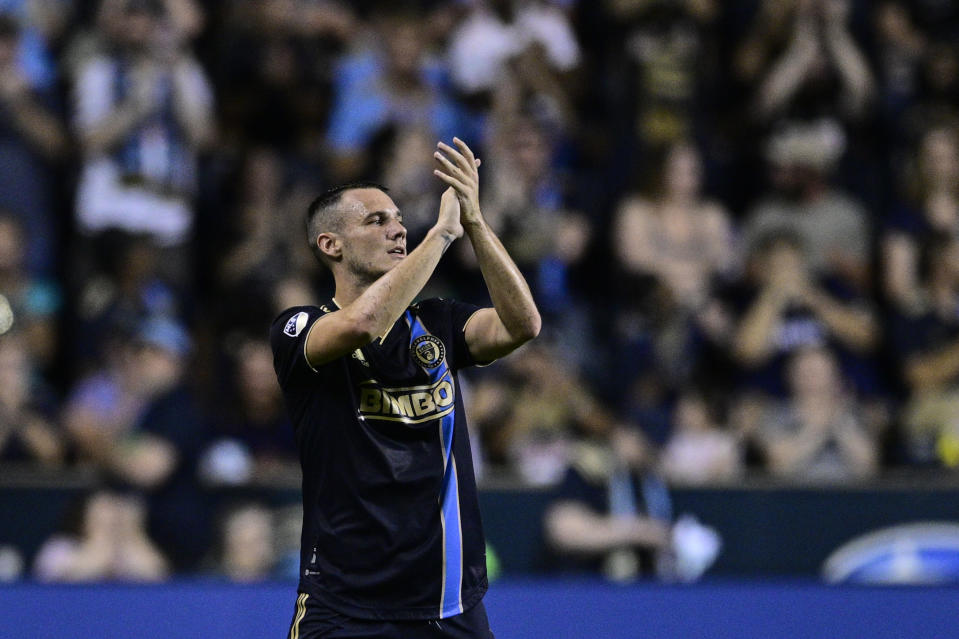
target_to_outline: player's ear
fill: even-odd
[[[342,243],[339,237],[333,233],[320,233],[317,238],[317,246],[321,253],[334,261],[339,259],[342,254]]]

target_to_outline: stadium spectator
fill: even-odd
[[[558,346],[541,342],[518,351],[506,364],[507,370],[498,372],[510,381],[505,385],[495,380],[483,380],[476,384],[470,414],[492,461],[507,464],[529,483],[540,485],[552,484],[560,479],[565,468],[569,446],[574,437],[585,434],[604,432],[613,422],[612,414],[593,395],[577,372],[569,369],[558,355]]]
[[[428,55],[429,42],[421,14],[398,6],[377,15],[367,39],[367,46],[340,61],[334,76],[334,101],[326,134],[331,153],[333,182],[354,179],[369,172],[372,148],[377,136],[391,125],[416,126],[430,131],[433,139],[450,140],[458,130],[462,114],[448,91],[446,69]]]
[[[904,309],[920,304],[921,284],[919,275],[921,248],[937,233],[959,235],[959,133],[954,129],[936,127],[928,131],[922,138],[914,164],[910,169],[911,179],[907,181],[907,196],[893,212],[887,223],[882,245],[884,292],[890,301]]]
[[[449,40],[448,57],[452,82],[468,103],[479,106],[485,111],[493,109],[534,113],[541,119],[565,129],[571,128],[576,118],[570,95],[570,77],[579,65],[581,56],[580,47],[567,11],[553,3],[542,0],[523,2],[515,0],[476,0]]]
[[[24,337],[32,375],[38,375],[49,381],[58,349],[59,337],[57,330],[57,319],[62,306],[61,292],[56,280],[51,277],[31,274],[27,264],[27,252],[30,245],[23,227],[14,217],[5,215],[0,211],[0,291],[10,306],[15,327]]]
[[[764,195],[748,215],[743,232],[747,250],[751,250],[758,239],[773,231],[791,231],[803,241],[812,269],[818,275],[827,275],[841,278],[861,291],[866,291],[870,283],[871,245],[868,214],[857,197],[830,184],[830,177],[845,148],[846,137],[835,125],[825,120],[810,124],[795,124],[774,135],[767,146],[767,159],[774,191]]]
[[[12,462],[29,462],[48,467],[59,467],[65,460],[67,447],[62,433],[51,418],[53,414],[53,407],[36,388],[28,350],[24,339],[15,333],[8,333],[0,336],[0,466]]]
[[[664,447],[659,462],[659,471],[669,483],[692,485],[734,480],[742,475],[742,454],[737,438],[725,430],[715,419],[712,408],[704,395],[693,391],[682,393],[673,411],[671,434]]]
[[[625,29],[622,42],[610,64],[617,65],[628,61],[628,72],[622,79],[628,86],[615,92],[628,103],[631,127],[641,170],[650,168],[642,160],[685,140],[710,132],[710,113],[720,93],[710,88],[720,71],[718,67],[719,58],[714,26],[719,14],[719,4],[713,0],[683,0],[676,2],[637,2],[633,0],[613,0],[608,3],[615,32]],[[634,153],[627,149],[628,156]]]
[[[845,376],[849,377],[856,392],[868,395],[881,393],[880,380],[876,373],[873,357],[878,334],[877,321],[868,301],[840,279],[816,274],[807,258],[801,239],[794,235],[774,231],[756,243],[751,259],[750,278],[745,285],[727,293],[726,298],[738,320],[732,346],[734,356],[744,370],[743,386],[782,397],[785,393],[782,384],[785,361],[789,354],[805,346],[828,345],[836,350]]]
[[[695,146],[686,142],[679,142],[669,147],[660,171],[660,179],[653,197],[630,196],[620,204],[613,226],[613,243],[618,267],[628,276],[654,276],[660,280],[677,304],[691,311],[703,307],[709,298],[714,278],[732,275],[736,260],[733,228],[728,214],[722,205],[702,196],[702,158]]]
[[[273,513],[263,505],[252,503],[231,509],[224,518],[221,530],[222,555],[220,559],[219,570],[230,582],[247,583],[266,580],[274,576],[276,561],[276,536]]]
[[[179,317],[186,314],[190,300],[185,291],[185,286],[178,284],[173,276],[162,273],[166,259],[148,235],[133,235],[117,230],[109,230],[100,235],[93,243],[86,245],[87,249],[94,249],[94,255],[87,255],[88,260],[94,258],[89,266],[79,267],[69,276],[77,285],[77,302],[73,309],[77,319],[77,340],[73,343],[71,355],[79,372],[83,374],[99,361],[109,343],[121,335],[135,332],[143,318],[152,316]]]
[[[250,472],[252,479],[269,479],[270,475],[279,472],[295,470],[298,462],[298,454],[292,427],[284,409],[283,400],[273,369],[273,356],[269,343],[264,339],[244,339],[236,346],[228,367],[233,371],[232,382],[212,412],[212,436],[221,441],[225,439],[240,444],[252,465]]]
[[[0,164],[3,168],[3,178],[0,182],[0,208],[14,215],[26,231],[27,244],[24,248],[29,272],[38,275],[52,275],[55,267],[57,226],[55,214],[56,195],[54,166],[67,154],[68,144],[65,128],[57,111],[57,96],[48,85],[33,85],[24,66],[24,60],[17,56],[18,45],[24,38],[16,23],[8,15],[0,13]]]
[[[759,422],[756,436],[766,457],[768,470],[777,476],[804,481],[827,481],[838,482],[874,477],[878,468],[878,434],[870,430],[861,407],[849,393],[840,371],[836,356],[824,347],[803,347],[791,355],[787,370],[789,395],[784,402],[771,405]]]
[[[952,441],[959,437],[955,430],[956,419],[959,414],[959,395],[955,392],[959,386],[959,325],[955,311],[959,298],[959,238],[951,234],[938,234],[927,241],[924,253],[925,270],[921,292],[915,298],[916,303],[898,310],[891,322],[893,340],[899,360],[900,371],[909,393],[909,403],[903,411],[904,441],[907,460],[917,464],[955,463],[953,454],[949,452]]]
[[[101,24],[108,47],[80,67],[73,89],[75,127],[80,143],[84,162],[78,184],[76,210],[79,230],[90,235],[112,228],[151,235],[158,244],[168,247],[182,245],[191,235],[193,224],[193,195],[196,188],[196,152],[210,142],[213,132],[211,87],[199,62],[187,51],[187,43],[167,11],[167,4],[152,0],[105,0]]]
[[[218,261],[219,289],[223,299],[217,313],[220,329],[259,331],[276,316],[274,297],[277,286],[293,273],[311,273],[316,271],[316,264],[300,234],[302,212],[308,203],[300,202],[281,155],[269,148],[255,148],[248,152],[241,172],[239,200],[225,222],[225,232],[220,236],[225,248]]]
[[[852,4],[847,0],[798,0],[791,3],[789,43],[782,55],[769,59],[764,73],[756,76],[759,88],[756,98],[756,112],[765,122],[781,118],[807,120],[836,116],[846,121],[861,120],[874,93],[874,79],[864,54],[850,31],[848,22]],[[781,2],[764,2],[767,11],[760,11],[759,20],[782,21]]]
[[[582,442],[577,446],[563,480],[556,492],[556,497],[545,513],[544,528],[546,540],[558,555],[560,569],[600,572],[610,579],[622,581],[655,574],[658,558],[669,548],[672,502],[665,484],[652,472],[653,452],[637,432],[626,428],[618,428],[595,440]]]
[[[214,74],[225,143],[231,146],[267,146],[286,155],[311,156],[318,154],[329,115],[334,72],[338,56],[348,49],[361,26],[350,3],[333,1],[291,0],[268,0],[257,2],[229,0],[221,4],[224,17],[215,33],[217,44],[216,64],[210,67]]]
[[[74,533],[57,534],[46,541],[35,558],[33,575],[42,581],[85,582],[107,580],[115,580],[149,582],[165,579],[169,574],[169,567],[164,557],[150,539],[145,529],[146,511],[144,502],[135,496],[102,490],[90,495],[86,501],[79,530]]]

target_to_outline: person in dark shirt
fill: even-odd
[[[383,186],[357,183],[332,189],[315,200],[308,209],[307,229],[313,253],[333,272],[336,295],[322,306],[293,307],[280,314],[271,327],[274,366],[295,431],[303,470],[303,517],[299,595],[290,635],[300,637],[492,637],[482,600],[487,587],[485,549],[465,416],[457,375],[460,368],[501,358],[538,334],[541,320],[525,280],[484,219],[478,204],[478,160],[466,144],[454,137],[455,147],[438,143],[436,176],[451,187],[441,197],[438,219],[417,248],[408,253],[401,213]],[[446,249],[465,232],[479,260],[494,308],[436,299],[410,304],[428,281]]]

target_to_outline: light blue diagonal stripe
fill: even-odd
[[[455,423],[455,411],[441,418],[440,425],[441,442],[443,449],[444,471],[440,501],[444,540],[443,579],[440,609],[440,618],[446,618],[463,612],[461,597],[462,571],[463,559],[461,541],[461,526],[458,496],[458,482],[454,457],[452,453],[453,436]],[[411,329],[411,342],[427,332],[420,321],[407,310],[406,319]],[[448,365],[445,359],[434,369],[424,369],[430,377],[432,384],[449,375]]]

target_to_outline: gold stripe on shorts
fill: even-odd
[[[297,599],[297,608],[296,613],[290,633],[289,639],[299,639],[299,626],[306,613],[306,601],[308,597],[308,593],[301,593]]]

